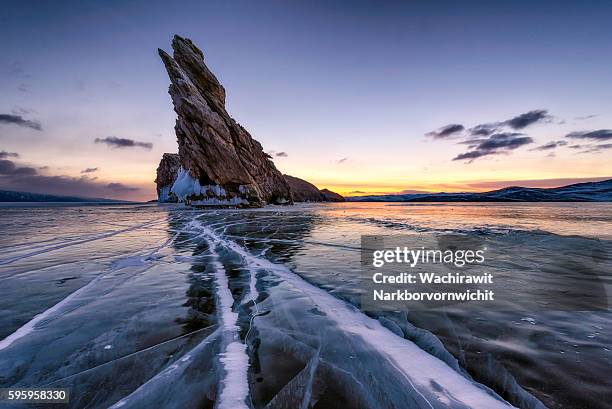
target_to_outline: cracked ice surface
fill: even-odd
[[[397,228],[392,222],[358,214],[337,213],[331,205],[251,210],[196,211],[178,206],[141,206],[121,206],[42,208],[9,212],[0,250],[0,277],[4,291],[0,319],[0,387],[71,387],[70,407],[259,408],[479,408],[512,407],[493,391],[471,379],[458,360],[435,335],[412,324],[405,316],[366,316],[355,307],[358,296],[355,283],[359,275],[359,234],[386,233]],[[518,406],[533,408],[544,406],[505,374],[506,395]]]

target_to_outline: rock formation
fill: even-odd
[[[177,202],[178,200],[175,194],[171,190],[172,186],[176,180],[180,167],[180,160],[178,154],[168,153],[164,153],[157,170],[157,176],[155,180],[159,202]]]
[[[337,193],[329,190],[327,189],[322,189],[321,192],[323,195],[325,199],[324,201],[335,202],[344,202],[346,201],[344,197]]]
[[[291,190],[292,197],[295,202],[316,202],[323,201],[323,196],[319,190],[316,186],[302,179],[291,176],[285,174],[283,176],[289,185]]]
[[[325,202],[329,201],[336,202],[341,202],[345,201],[344,197],[327,189],[320,190],[314,185],[302,179],[285,174],[283,176],[289,185],[291,190],[292,197],[295,202]]]
[[[173,57],[160,49],[159,54],[167,70],[171,83],[169,90],[177,117],[175,129],[179,147],[178,152],[179,168],[170,190],[179,200],[194,205],[230,205],[252,207],[273,203],[281,204],[292,203],[289,186],[268,155],[264,153],[261,145],[225,111],[225,90],[205,64],[203,54],[190,40],[175,36],[172,43]],[[167,186],[166,169],[170,169],[170,160],[168,156],[168,167],[162,161],[158,170],[158,188]]]

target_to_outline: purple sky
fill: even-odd
[[[168,50],[174,33],[191,38],[204,52],[207,63],[227,89],[228,110],[269,151],[286,153],[274,159],[280,170],[343,193],[481,189],[532,180],[539,185],[612,176],[612,137],[606,131],[612,129],[612,50],[612,2],[295,2],[51,2],[5,1],[0,14],[0,30],[3,41],[0,70],[0,189],[144,200],[154,198],[154,172],[162,153],[177,151],[173,128],[175,117],[167,91],[169,81],[156,51],[158,47]]]

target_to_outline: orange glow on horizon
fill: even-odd
[[[422,183],[390,184],[384,182],[377,184],[371,182],[365,183],[347,183],[331,181],[310,181],[321,189],[326,188],[347,197],[357,196],[403,194],[418,193],[434,193],[445,192],[449,193],[470,192],[484,192],[514,186],[541,188],[553,188],[572,184],[612,179],[612,176],[593,176],[595,177],[572,178],[531,179],[517,180],[482,180],[464,181],[441,183]]]

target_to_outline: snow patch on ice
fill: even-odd
[[[243,408],[248,409],[245,400],[249,393],[248,381],[246,368],[249,366],[248,357],[246,350],[246,345],[237,340],[228,345],[224,353],[222,353],[220,359],[225,369],[226,375],[223,381],[223,386],[221,394],[218,401],[217,409],[236,409]]]
[[[212,265],[214,269],[222,328],[226,332],[225,336],[231,340],[226,346],[220,358],[225,372],[225,377],[222,381],[221,393],[217,401],[217,409],[247,409],[246,400],[249,393],[248,380],[247,376],[249,364],[246,346],[240,342],[238,335],[239,328],[237,324],[238,314],[232,310],[234,300],[230,290],[226,272],[223,266],[218,260],[218,256],[214,249],[216,244],[209,240],[210,252],[213,258]]]
[[[222,264],[218,260],[218,255],[212,248],[215,245],[211,242],[211,249],[210,252],[213,258],[212,265],[215,271],[214,271],[217,288],[217,295],[219,302],[219,308],[223,329],[230,331],[237,331],[238,329],[236,324],[238,319],[238,313],[232,311],[233,302],[234,302],[231,292],[229,288],[229,284],[225,270]]]
[[[365,315],[352,306],[304,280],[283,265],[275,264],[266,259],[256,257],[233,241],[225,239],[203,224],[196,221],[199,226],[214,243],[227,247],[236,252],[254,268],[267,270],[303,292],[343,330],[347,333],[360,338],[366,343],[387,357],[389,363],[402,373],[428,407],[435,407],[429,399],[433,397],[441,403],[448,401],[448,394],[457,400],[471,407],[485,407],[489,409],[502,408],[506,409],[512,406],[497,396],[490,390],[458,373],[441,360],[427,353],[411,342],[398,336],[386,328],[378,321]],[[432,387],[432,380],[445,389],[441,391]]]

